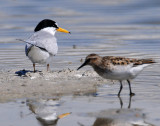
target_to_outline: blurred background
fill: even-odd
[[[97,53],[101,55],[115,55],[132,57],[141,58],[152,58],[159,59],[160,51],[160,41],[159,43],[160,35],[160,18],[159,14],[160,10],[160,1],[158,0],[98,0],[44,0],[7,0],[1,1],[0,10],[0,69],[8,69],[18,67],[21,69],[32,69],[32,64],[25,55],[24,51],[25,43],[20,42],[15,39],[27,39],[32,34],[35,27],[42,19],[48,18],[56,21],[60,27],[64,28],[68,30],[72,33],[71,35],[62,33],[57,33],[56,35],[58,39],[59,50],[58,54],[55,58],[53,65],[51,65],[52,71],[60,68],[77,68],[77,65],[81,64],[80,61],[82,59],[87,55],[91,53]],[[45,67],[43,64],[39,66],[42,71]]]

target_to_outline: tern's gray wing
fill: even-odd
[[[43,31],[40,31],[35,33],[27,40],[24,41],[27,43],[26,46],[26,50],[29,50],[32,46],[36,46],[43,50],[47,51],[48,52],[53,55],[57,54],[58,49],[57,42],[55,36],[47,32]],[[27,55],[27,52],[26,53]]]
[[[37,45],[35,41],[31,41],[19,39],[16,40],[18,40],[26,43],[25,50],[26,56],[28,56],[28,54],[32,46],[35,46],[39,48],[44,51],[48,51],[46,49]]]

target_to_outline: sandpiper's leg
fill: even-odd
[[[49,64],[47,64],[47,71],[49,71]]]
[[[34,74],[36,72],[35,69],[35,63],[33,63]]]
[[[129,87],[130,92],[130,96],[134,96],[136,94],[132,92],[130,82],[131,81],[127,80]]]
[[[118,95],[119,97],[121,92],[121,91],[123,87],[122,82],[121,80],[120,83],[120,89]]]

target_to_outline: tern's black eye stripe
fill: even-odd
[[[59,27],[55,24],[54,23],[53,27],[57,28]]]

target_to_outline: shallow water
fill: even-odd
[[[96,94],[77,95],[69,96],[57,97],[45,99],[23,99],[12,102],[0,104],[0,110],[1,120],[0,118],[1,125],[15,126],[19,125],[28,126],[26,125],[41,126],[50,126],[54,124],[58,126],[70,125],[77,126],[103,126],[101,125],[113,126],[113,124],[116,126],[128,126],[136,124],[140,126],[149,124],[148,126],[156,125],[158,126],[160,122],[160,115],[158,110],[160,109],[158,98],[159,97],[156,90],[151,94],[144,92],[138,93],[137,96],[130,98],[126,93],[122,95],[121,100],[117,97],[113,89],[118,90],[117,86],[105,86],[98,89]],[[60,119],[55,123],[47,123],[47,121],[43,121],[38,118],[38,111],[46,112],[51,113],[55,113],[59,115],[66,113],[72,113],[64,118]],[[139,92],[142,87],[140,87]],[[153,95],[155,96],[153,99]],[[121,106],[121,102],[123,103]]]
[[[160,7],[160,0],[133,0],[112,0],[114,1],[106,0],[98,0],[100,1],[92,0],[70,0],[66,1],[64,0],[58,1],[48,0],[44,1],[40,0],[7,0],[5,1],[1,1],[0,10],[0,55],[0,69],[3,69],[7,70],[15,68],[22,69],[32,69],[32,64],[25,55],[24,50],[25,44],[16,40],[17,38],[26,39],[32,34],[35,26],[41,20],[45,18],[53,19],[58,22],[59,26],[69,30],[72,34],[57,33],[57,37],[59,46],[59,51],[51,67],[52,70],[67,68],[76,68],[81,64],[80,59],[91,53],[97,53],[101,55],[110,55],[131,57],[140,58],[152,58],[159,62],[160,62],[160,19],[159,15]],[[61,113],[72,112],[72,114],[58,121],[58,125],[74,125],[87,126],[94,125],[94,122],[101,117],[108,118],[108,114],[101,115],[101,110],[107,113],[121,108],[118,97],[115,95],[118,92],[119,86],[117,82],[114,86],[98,87],[97,96],[65,96],[59,99],[65,102],[58,107],[58,112]],[[146,122],[159,126],[160,122],[160,110],[159,106],[160,102],[159,98],[160,94],[160,78],[159,63],[154,65],[147,68],[132,83],[134,82],[133,89],[136,94],[132,99],[131,111],[127,110],[129,97],[128,96],[128,85],[126,85],[124,91],[122,92],[123,108],[130,114],[136,112],[135,108],[141,110],[147,117],[139,117]],[[24,126],[29,124],[37,126],[41,124],[36,119],[34,114],[28,114],[31,112],[26,105],[26,100],[19,100],[15,102],[5,103],[0,104],[1,108],[0,113],[1,117],[0,122],[1,125],[6,125],[11,126],[22,125]],[[44,65],[38,65],[37,69],[41,70],[46,69]],[[110,118],[115,117],[112,114]],[[72,47],[76,45],[76,49]],[[86,67],[86,69],[90,69],[90,67]],[[21,101],[25,101],[22,105]],[[131,119],[133,117],[135,115],[131,115]]]

